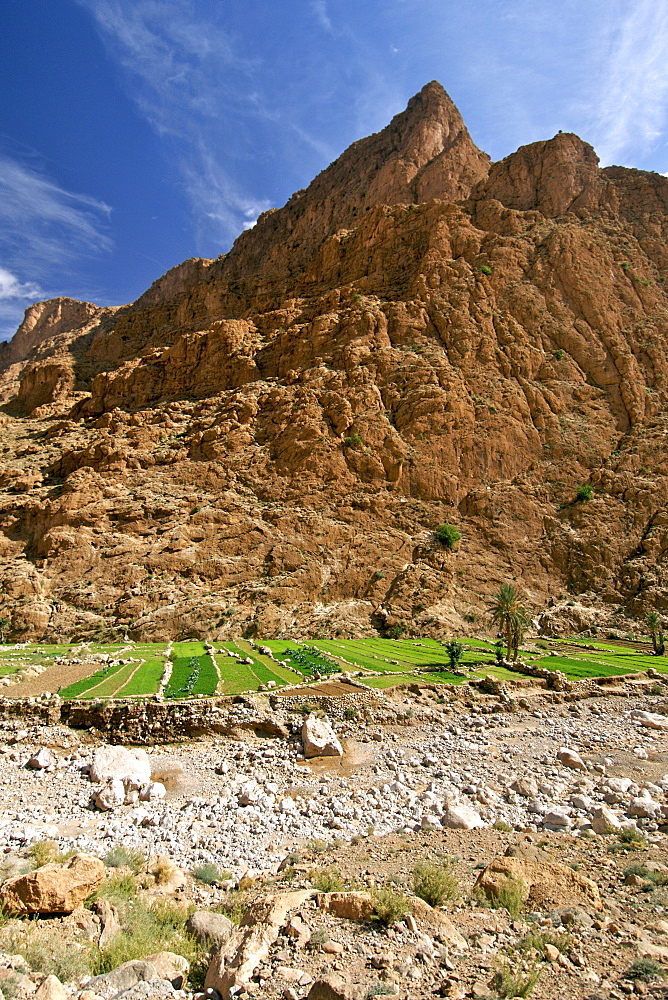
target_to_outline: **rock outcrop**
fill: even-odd
[[[7,913],[16,914],[69,914],[92,895],[104,879],[104,864],[99,859],[87,854],[76,854],[64,864],[49,863],[29,873],[12,878],[5,882],[0,890],[0,904]]]
[[[473,143],[455,107],[439,85],[431,82],[380,133],[355,143],[283,208],[266,213],[218,260],[189,260],[169,271],[133,304],[109,310],[61,299],[31,307],[19,333],[0,355],[4,455],[0,459],[0,576],[13,637],[56,640],[122,629],[136,638],[161,639],[183,632],[199,636],[371,634],[401,625],[422,634],[464,627],[484,611],[487,594],[501,581],[515,579],[535,606],[565,604],[576,593],[582,618],[598,628],[616,623],[615,615],[668,607],[667,329],[668,178],[622,167],[599,168],[593,148],[570,133],[532,144],[493,165]],[[455,522],[463,536],[455,553],[437,543],[434,528]],[[591,487],[591,499],[577,499],[583,485]]]

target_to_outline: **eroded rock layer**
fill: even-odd
[[[455,107],[439,85],[431,82],[384,131],[354,144],[283,208],[266,213],[218,260],[189,260],[162,276],[136,303],[111,310],[63,299],[35,305],[0,357],[3,453],[0,468],[0,571],[13,637],[56,638],[128,631],[136,637],[159,638],[185,635],[369,633],[401,623],[422,633],[475,622],[497,582],[516,581],[535,607],[578,593],[614,609],[668,609],[667,327],[668,179],[619,166],[600,170],[593,148],[572,134],[526,146],[495,165],[475,147]],[[432,531],[441,522],[455,523],[464,537],[453,553],[436,543]],[[593,487],[592,500],[575,500],[580,486]]]

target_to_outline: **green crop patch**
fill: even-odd
[[[201,695],[211,695],[215,692],[218,682],[218,677],[214,666],[209,655],[198,655],[196,651],[188,655],[176,655],[173,660],[172,674],[165,691],[166,698],[186,698]],[[179,653],[184,647],[194,649],[203,648],[203,644],[198,643],[184,644],[176,644],[175,648]]]
[[[127,697],[150,696],[158,691],[165,666],[164,660],[152,659],[143,662],[125,686],[117,692],[116,697],[123,698]]]
[[[61,698],[66,699],[75,699],[83,697],[92,688],[103,682],[110,677],[114,677],[121,670],[121,663],[111,667],[105,667],[93,674],[70,685],[59,692]]]

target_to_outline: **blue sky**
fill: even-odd
[[[169,267],[190,256],[217,256],[267,207],[280,206],[355,139],[382,128],[428,80],[439,79],[460,109],[475,142],[495,159],[560,130],[576,132],[594,145],[602,161],[668,172],[668,2],[661,0],[259,0],[3,0],[0,51],[0,339],[12,335],[30,301],[63,294],[111,305],[131,301]]]

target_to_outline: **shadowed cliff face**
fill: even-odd
[[[0,463],[0,572],[15,636],[56,637],[125,627],[140,636],[262,634],[362,633],[399,621],[423,633],[473,624],[498,581],[516,580],[535,605],[585,592],[610,609],[668,608],[667,376],[668,181],[660,176],[617,167],[600,170],[593,148],[571,134],[532,144],[494,165],[475,147],[446,92],[432,82],[382,132],[356,143],[283,208],[267,213],[217,261],[190,260],[170,270],[134,304],[112,310],[64,299],[34,306],[2,358],[3,454]],[[444,520],[458,524],[464,538],[454,554],[435,543],[432,530]],[[594,486],[592,501],[575,502],[576,488]]]

